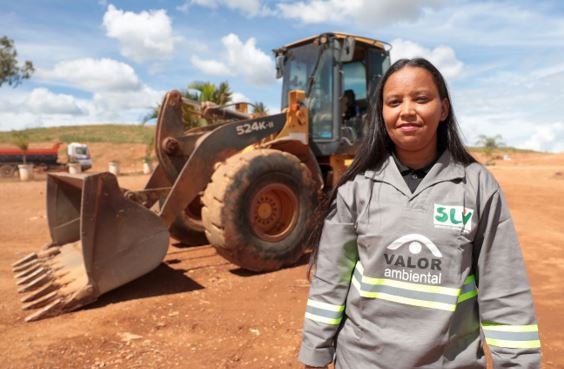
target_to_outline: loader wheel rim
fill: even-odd
[[[254,234],[261,239],[270,242],[276,242],[284,239],[291,233],[295,226],[297,221],[299,204],[298,199],[294,191],[286,185],[277,183],[273,183],[265,186],[255,193],[250,202],[250,217],[251,227]]]

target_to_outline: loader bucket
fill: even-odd
[[[24,310],[35,310],[25,321],[33,321],[71,311],[93,302],[101,295],[133,280],[156,268],[164,258],[168,247],[169,233],[158,215],[125,197],[119,187],[115,175],[108,173],[88,174],[49,174],[47,178],[47,218],[52,241],[45,249],[27,256],[13,264]]]

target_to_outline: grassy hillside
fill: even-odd
[[[105,124],[101,125],[66,126],[60,127],[34,128],[24,130],[29,136],[30,143],[39,142],[55,142],[59,141],[64,143],[77,142],[87,142],[92,143],[96,142],[113,143],[147,143],[154,134],[155,130],[155,126],[129,125],[118,125]],[[0,132],[0,143],[10,144],[12,139],[12,132]]]
[[[507,146],[509,147],[502,147],[498,149],[494,150],[494,154],[501,153],[505,154],[526,153],[532,153],[536,152],[534,150],[526,149],[522,149],[511,147]],[[467,147],[467,149],[475,153],[479,153],[482,154],[485,152],[485,148],[481,147]]]
[[[29,137],[31,143],[38,142],[44,143],[60,141],[64,143],[77,142],[93,143],[138,144],[147,144],[155,132],[155,126],[139,125],[121,125],[104,124],[100,125],[93,125],[71,126],[40,128],[33,128],[25,130]],[[494,151],[494,155],[522,153],[532,152],[534,151],[514,148],[512,147],[504,147]],[[11,132],[0,132],[0,144],[11,144]],[[469,150],[479,155],[483,154],[483,148],[473,147],[468,147]]]

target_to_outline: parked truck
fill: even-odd
[[[365,135],[368,121],[365,117],[370,108],[370,94],[389,65],[389,45],[381,41],[342,33],[324,33],[274,49],[278,77],[282,79],[282,113],[259,117],[240,111],[200,104],[185,97],[178,91],[170,91],[164,97],[157,120],[155,146],[158,165],[143,189],[132,191],[120,188],[116,177],[110,173],[84,174],[49,174],[47,180],[47,217],[51,238],[48,246],[17,261],[13,266],[25,310],[35,311],[25,319],[31,321],[71,311],[93,302],[101,295],[147,273],[159,265],[166,255],[171,236],[186,244],[209,243],[226,259],[243,268],[253,271],[271,271],[294,264],[303,254],[310,229],[309,221],[320,198],[333,187],[358,149],[358,144]],[[228,118],[219,123],[186,130],[183,118],[186,111],[203,115],[220,115]]]
[[[24,155],[26,163],[31,164],[36,168],[46,171],[58,169],[65,169],[68,163],[74,162],[79,163],[83,171],[92,168],[92,163],[88,146],[85,144],[74,142],[67,145],[67,153],[65,161],[59,161],[59,150],[62,143],[58,142],[47,148],[28,148],[25,152],[18,148],[0,148],[0,177],[11,177],[16,173],[18,164],[24,164]]]

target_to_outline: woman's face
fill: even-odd
[[[431,73],[422,68],[406,66],[390,76],[386,82],[383,91],[383,116],[387,132],[394,144],[399,159],[407,165],[414,163],[428,164],[436,158],[437,152],[437,127],[448,115],[449,104],[446,98],[441,99]]]

